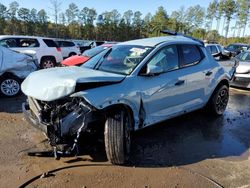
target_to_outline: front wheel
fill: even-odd
[[[12,76],[6,76],[0,79],[0,92],[3,96],[8,97],[13,97],[18,95],[19,93],[20,95],[21,89],[20,84],[21,86],[21,82],[18,77]]]
[[[125,110],[118,110],[115,112],[109,113],[106,118],[104,135],[105,141],[105,148],[108,160],[113,164],[117,164],[119,165],[123,164],[128,160],[130,151],[131,140],[131,136],[130,136],[132,121],[131,122],[131,117],[127,111]]]
[[[218,87],[213,94],[208,104],[208,107],[210,111],[213,114],[218,116],[223,114],[226,109],[229,99],[229,90],[228,86],[224,85]]]

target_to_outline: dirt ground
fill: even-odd
[[[103,141],[94,141],[94,138],[87,138],[86,144],[80,156],[74,157],[65,157],[58,161],[49,156],[45,157],[31,157],[26,154],[30,151],[46,151],[50,149],[46,143],[44,135],[28,124],[23,118],[21,110],[21,104],[25,99],[24,95],[13,99],[0,98],[0,187],[18,187],[35,177],[52,170],[53,171],[43,178],[39,178],[30,183],[27,187],[88,187],[142,187],[144,188],[155,187],[234,187],[245,188],[250,187],[250,159],[249,155],[250,137],[250,91],[234,89],[231,89],[230,100],[226,113],[221,117],[215,119],[207,117],[206,113],[202,111],[197,111],[165,122],[160,124],[135,133],[133,137],[131,160],[130,164],[126,166],[113,166],[107,161],[103,147]]]

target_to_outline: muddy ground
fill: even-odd
[[[165,122],[147,129],[137,132],[133,136],[133,141],[131,163],[126,166],[113,166],[107,161],[103,147],[103,142],[92,137],[86,138],[86,142],[82,147],[81,155],[76,157],[67,157],[57,161],[52,157],[48,156],[44,157],[31,157],[26,154],[30,151],[45,151],[50,150],[43,135],[24,121],[21,111],[21,104],[25,99],[24,95],[13,99],[0,98],[0,187],[19,187],[29,180],[51,170],[55,170],[47,178],[39,178],[28,185],[28,187],[134,187],[236,187],[246,188],[250,186],[250,159],[249,155],[250,137],[250,91],[234,89],[231,89],[230,99],[228,107],[225,114],[221,117],[214,119],[208,116],[202,111],[197,111]]]

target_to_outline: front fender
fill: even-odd
[[[102,110],[106,108],[111,107],[115,105],[123,105],[128,106],[131,110],[132,111],[135,124],[135,130],[138,129],[140,121],[139,118],[139,111],[141,98],[139,94],[138,95],[136,94],[132,96],[131,95],[133,94],[127,95],[115,95],[115,92],[111,92],[114,93],[107,97],[100,94],[104,92],[98,91],[100,92],[94,92],[92,89],[91,92],[85,91],[78,92],[71,95],[71,97],[79,97],[84,98],[85,101],[90,105],[99,110]]]

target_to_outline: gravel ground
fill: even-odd
[[[128,166],[114,166],[107,162],[102,142],[97,142],[93,139],[89,138],[80,156],[74,157],[65,157],[58,161],[49,156],[45,157],[32,157],[26,154],[30,151],[45,151],[50,149],[43,134],[32,127],[23,119],[21,108],[21,103],[26,100],[24,96],[10,99],[0,98],[0,183],[0,187],[18,187],[34,177],[52,170],[57,169],[44,178],[40,178],[28,185],[28,187],[144,187],[238,187],[245,188],[250,187],[250,159],[249,155],[250,137],[250,90],[231,89],[230,99],[228,107],[225,114],[221,117],[215,119],[207,117],[206,113],[202,111],[198,111],[173,119],[152,127],[136,132],[133,136],[133,140],[131,162]]]

